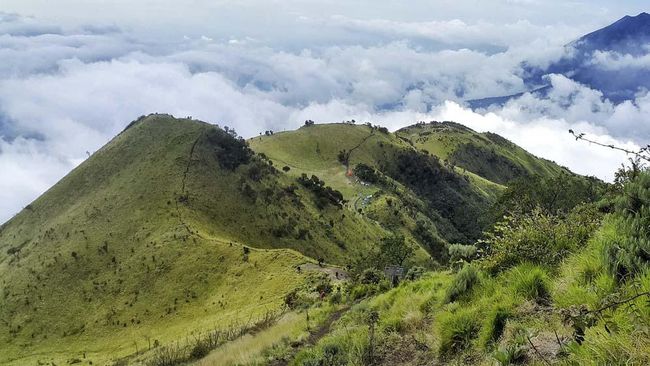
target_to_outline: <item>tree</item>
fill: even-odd
[[[407,259],[414,254],[414,248],[405,242],[405,238],[401,235],[394,235],[383,238],[380,243],[380,253],[387,265],[395,265],[402,266],[406,259]]]

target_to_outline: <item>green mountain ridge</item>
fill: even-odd
[[[153,339],[165,344],[214,325],[257,316],[282,304],[287,293],[304,282],[308,274],[295,271],[298,265],[322,260],[338,267],[348,265],[351,258],[373,250],[382,238],[399,232],[416,251],[411,263],[430,267],[447,261],[447,246],[457,242],[469,243],[480,236],[484,214],[502,190],[505,180],[518,176],[523,171],[550,176],[564,169],[525,154],[517,146],[494,141],[496,154],[511,162],[502,169],[502,160],[485,159],[496,167],[493,174],[474,169],[471,160],[458,157],[452,165],[441,156],[420,151],[451,151],[447,144],[437,150],[431,140],[413,140],[418,126],[393,134],[373,126],[342,124],[312,125],[288,132],[252,138],[247,143],[233,133],[202,122],[161,115],[140,118],[0,228],[0,364],[18,365],[45,362],[63,363],[82,355],[101,365],[128,356]],[[481,149],[489,144],[480,134],[453,130],[453,141],[481,141]]]
[[[419,123],[396,131],[396,135],[405,138],[417,148],[429,151],[440,158],[498,184],[504,184],[523,175],[535,175],[546,177],[566,173],[570,173],[568,169],[559,166],[553,162],[536,157],[508,140],[492,132],[478,133],[463,125],[453,122],[432,122],[430,123]]]

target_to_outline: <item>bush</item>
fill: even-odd
[[[487,270],[494,273],[507,269],[522,263],[528,263],[555,266],[569,254],[581,247],[583,247],[600,224],[601,214],[592,206],[581,206],[576,208],[566,217],[552,215],[545,213],[540,209],[535,209],[531,214],[518,214],[510,217],[495,226],[492,232],[486,234],[486,239],[479,241],[479,246],[488,254],[481,261],[482,266]]]
[[[526,357],[527,352],[528,348],[521,338],[517,340],[509,343],[501,347],[495,352],[493,356],[499,365],[503,366],[522,363]]]
[[[374,168],[362,163],[358,163],[354,169],[354,173],[359,179],[363,181],[371,184],[375,184],[384,183],[384,178],[380,176],[380,174]]]
[[[189,355],[190,359],[194,359],[197,360],[202,358],[206,356],[210,352],[210,348],[208,344],[203,340],[198,340],[192,348]]]
[[[363,271],[359,279],[359,282],[363,284],[379,284],[382,279],[384,279],[384,277],[383,273],[378,270],[373,268],[370,268]]]
[[[347,359],[345,351],[339,344],[334,343],[330,343],[323,346],[323,353],[321,365],[336,366],[343,366],[347,364]]]
[[[243,164],[247,164],[253,155],[245,140],[241,138],[237,138],[225,131],[216,127],[207,131],[205,137],[210,145],[213,149],[216,157],[221,167],[228,170],[233,170]]]
[[[448,246],[448,252],[451,263],[465,262],[469,262],[476,258],[477,252],[477,248],[473,245],[453,244]]]
[[[309,178],[304,172],[297,180],[300,184],[314,193],[316,197],[315,203],[319,209],[323,209],[329,204],[331,204],[341,208],[345,202],[342,193],[337,190],[335,190],[328,186],[326,186],[324,181],[320,180],[317,176],[313,175]]]
[[[410,268],[406,274],[405,279],[410,281],[414,281],[419,279],[420,278],[427,272],[425,268],[419,266],[415,266],[411,268]]]
[[[445,302],[449,303],[457,300],[461,297],[469,293],[472,289],[479,281],[479,274],[478,270],[474,267],[470,265],[465,265],[461,271],[457,273],[453,280],[451,284],[447,289],[446,293]]]
[[[650,173],[646,171],[639,174],[624,185],[623,192],[615,202],[614,222],[619,235],[606,243],[604,250],[606,264],[610,272],[619,280],[635,276],[648,268],[650,263]]]
[[[446,316],[441,317],[439,324],[440,334],[440,345],[439,352],[442,357],[447,357],[463,350],[470,346],[471,342],[478,334],[480,327],[479,321],[476,312],[462,308],[454,313],[445,314]]]

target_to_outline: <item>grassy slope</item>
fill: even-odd
[[[354,251],[366,251],[388,232],[372,221],[379,219],[385,227],[410,234],[417,220],[431,220],[422,213],[402,209],[397,217],[391,213],[406,199],[423,202],[408,189],[396,182],[399,191],[407,195],[398,197],[375,186],[367,186],[347,177],[345,168],[337,159],[338,151],[359,146],[350,156],[350,167],[361,162],[374,166],[391,160],[396,149],[410,149],[408,143],[392,134],[382,134],[365,126],[319,125],[250,140],[251,147],[270,156],[276,167],[291,166],[289,173],[268,173],[258,180],[250,180],[250,171],[259,159],[230,171],[220,167],[215,148],[206,137],[212,126],[198,122],[154,115],[127,129],[0,229],[0,363],[21,364],[48,361],[59,363],[85,355],[99,365],[142,349],[149,338],[166,343],[195,331],[254,316],[280,304],[284,294],[304,280],[293,268],[317,256],[341,265]],[[299,187],[294,198],[282,193],[302,173],[316,174],[351,200],[346,211],[331,207],[320,210],[313,204],[312,193]],[[456,171],[467,176],[472,188],[491,199],[502,187],[472,173]],[[249,183],[258,198],[244,197],[241,184]],[[355,202],[362,205],[369,215],[358,215],[352,211]],[[310,230],[308,239],[299,239],[296,233],[300,228]],[[243,245],[253,247],[247,261],[243,257]],[[273,235],[278,227],[290,227],[288,234]],[[377,196],[366,205],[357,197]],[[419,249],[420,262],[428,256]]]
[[[324,180],[327,184],[340,191],[349,202],[346,207],[353,212],[363,208],[369,215],[364,217],[372,222],[377,221],[390,230],[400,232],[416,242],[409,233],[415,226],[414,218],[402,214],[397,217],[390,216],[395,225],[387,225],[380,215],[386,215],[385,200],[367,199],[367,197],[375,197],[382,191],[381,187],[362,184],[355,176],[347,177],[347,167],[338,160],[338,155],[341,150],[354,150],[350,155],[348,168],[352,169],[356,164],[362,163],[377,167],[384,160],[390,160],[395,151],[387,148],[409,148],[409,145],[398,139],[393,134],[385,134],[364,125],[354,125],[339,123],[321,124],[301,128],[297,130],[277,133],[272,136],[263,136],[252,138],[248,141],[252,149],[269,157],[279,170],[287,165],[290,169],[286,174],[297,178],[302,174],[315,175]],[[418,249],[415,262],[424,263],[429,259],[424,250]],[[399,201],[397,197],[384,194],[384,198],[389,197]]]
[[[650,305],[646,296],[634,297],[650,291],[650,273],[647,269],[637,277],[618,284],[606,267],[605,243],[621,239],[620,229],[607,217],[602,226],[581,251],[566,258],[559,268],[521,264],[494,277],[478,271],[478,281],[452,302],[446,301],[446,294],[460,275],[447,272],[434,272],[417,281],[402,284],[386,293],[368,299],[357,305],[314,347],[302,350],[292,365],[300,365],[309,361],[324,359],[326,353],[336,349],[342,364],[362,364],[369,350],[368,314],[375,310],[380,316],[376,326],[375,349],[379,365],[410,364],[427,364],[433,360],[452,365],[495,365],[498,358],[509,353],[520,357],[512,364],[551,365],[647,365],[650,360],[650,339],[647,335],[650,322]],[[580,344],[574,341],[574,328],[562,316],[569,309],[573,314],[579,309],[598,309],[612,303],[613,299],[621,301],[622,305],[609,307],[593,318],[586,331],[584,342]],[[634,299],[630,303],[620,299]]]
[[[349,206],[354,210],[363,209],[367,215],[393,231],[400,231],[407,236],[415,229],[417,221],[426,222],[428,227],[432,228],[432,235],[443,241],[452,241],[461,240],[462,236],[445,218],[437,217],[437,213],[427,210],[426,198],[413,191],[413,186],[406,186],[408,182],[391,180],[398,192],[391,192],[377,185],[361,184],[356,177],[346,175],[347,167],[338,160],[339,151],[351,151],[348,167],[352,168],[361,163],[386,171],[386,166],[395,165],[399,151],[414,150],[411,141],[398,134],[384,133],[365,125],[354,125],[339,123],[306,126],[294,131],[278,133],[272,136],[255,137],[249,140],[251,147],[259,153],[263,153],[273,160],[277,168],[286,166],[290,168],[288,175],[314,174],[325,180],[331,186],[341,191],[350,202]],[[464,176],[469,183],[469,190],[452,184],[451,189],[462,196],[475,195],[468,200],[475,201],[481,207],[495,200],[504,187],[475,174],[456,167],[454,171],[458,177]],[[415,210],[404,210],[406,206],[417,206]],[[395,206],[386,205],[387,200],[396,202]]]
[[[237,183],[246,179],[250,163],[231,172],[220,168],[210,143],[203,137],[213,127],[203,123],[154,115],[136,124],[117,137],[1,228],[0,243],[0,363],[18,364],[33,363],[37,360],[60,362],[86,354],[96,364],[134,352],[138,343],[141,350],[148,337],[165,343],[185,336],[191,331],[257,315],[280,304],[284,294],[303,280],[293,267],[310,259],[293,250],[273,248],[292,248],[336,262],[345,257],[345,252],[336,243],[343,240],[351,249],[363,250],[382,234],[375,226],[333,208],[318,211],[311,202],[311,192],[298,189],[299,205],[279,198],[271,207],[261,197],[254,201],[242,196]],[[295,227],[313,227],[310,242],[290,237],[275,238],[266,231],[283,223],[280,214],[296,217]],[[276,193],[294,181],[276,172],[250,184],[256,191]],[[246,262],[243,258],[243,244],[263,249],[253,249]],[[329,219],[336,224],[329,228]]]
[[[459,167],[466,169],[498,184],[505,184],[510,180],[522,174],[536,174],[542,176],[556,175],[567,170],[550,161],[536,157],[513,143],[495,134],[489,133],[478,133],[464,126],[452,122],[420,124],[404,128],[396,132],[396,134],[412,142],[415,147],[426,150],[444,160],[448,160]]]
[[[346,176],[346,168],[336,157],[341,150],[349,150],[358,146],[350,156],[349,166],[353,167],[360,162],[373,166],[386,157],[388,152],[380,145],[404,147],[409,146],[391,134],[384,134],[363,125],[338,124],[323,124],[303,127],[295,131],[282,132],[269,136],[256,137],[249,140],[251,148],[259,153],[264,153],[272,159],[279,169],[285,165],[291,168],[289,175],[298,176],[303,173],[310,175],[314,174],[325,180],[327,184],[342,192],[347,200],[354,200],[358,194],[372,194],[377,188],[365,188]]]

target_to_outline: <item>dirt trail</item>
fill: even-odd
[[[299,266],[301,271],[312,271],[321,272],[326,274],[333,280],[346,280],[350,277],[347,271],[343,269],[335,267],[322,266],[322,267],[316,264],[312,263],[306,263]]]
[[[350,308],[350,306],[347,306],[332,313],[328,318],[319,328],[312,332],[310,334],[305,343],[295,350],[294,354],[289,358],[285,360],[277,360],[271,363],[272,366],[285,366],[289,365],[295,355],[300,349],[311,346],[315,345],[319,340],[329,333],[332,324],[341,318]]]
[[[192,231],[187,223],[183,219],[180,206],[179,208],[179,201],[182,201],[183,205],[188,203],[188,195],[186,192],[186,180],[191,166],[194,153],[196,147],[201,138],[203,137],[204,133],[202,132],[196,139],[193,143],[189,152],[188,160],[183,175],[181,183],[181,192],[179,197],[175,198],[175,206],[180,223],[187,231],[189,235],[192,235]]]

